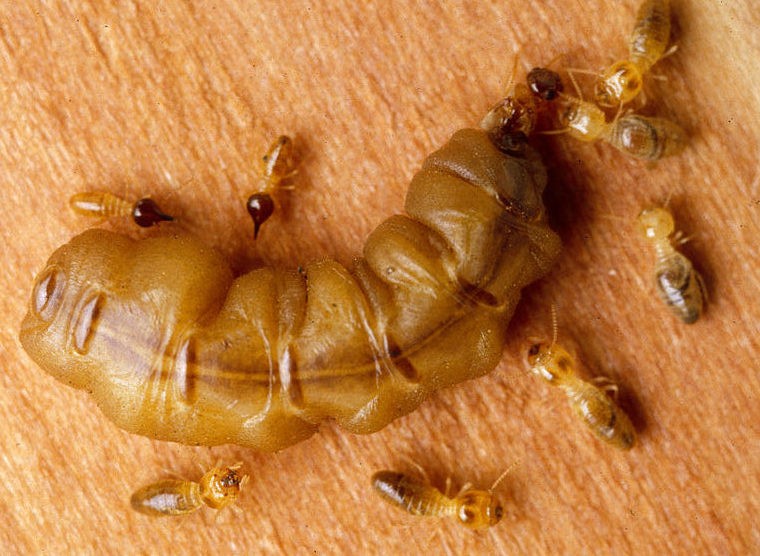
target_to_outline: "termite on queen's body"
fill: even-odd
[[[421,480],[399,472],[385,470],[377,472],[372,476],[372,486],[381,497],[391,504],[401,508],[414,516],[437,517],[453,516],[463,525],[471,529],[483,529],[496,525],[503,516],[503,507],[493,493],[495,488],[511,469],[511,467],[502,473],[488,490],[474,489],[468,484],[464,485],[458,494],[452,497],[429,484],[428,480]]]
[[[78,193],[70,197],[69,204],[72,210],[79,215],[104,218],[117,217],[131,217],[138,226],[145,227],[150,227],[164,221],[172,221],[174,218],[164,213],[151,198],[142,198],[132,203],[123,198],[107,192],[95,191]]]
[[[275,210],[274,194],[279,189],[292,189],[291,185],[283,184],[296,173],[293,152],[293,143],[290,137],[281,134],[261,159],[260,179],[257,191],[247,199],[246,208],[254,223],[254,239],[257,238],[261,225],[272,216]]]
[[[602,383],[602,387],[582,379],[575,374],[575,361],[568,351],[556,343],[557,335],[556,311],[552,307],[553,329],[552,344],[531,340],[527,353],[527,363],[530,371],[565,392],[572,408],[578,416],[599,439],[618,449],[627,450],[633,447],[636,437],[635,430],[629,418],[606,391],[617,393],[617,386],[605,377],[598,377],[594,382]]]
[[[133,509],[146,515],[158,517],[183,515],[194,512],[204,505],[216,510],[220,510],[235,503],[242,489],[248,480],[248,475],[240,475],[238,471],[242,464],[238,463],[232,466],[224,467],[215,466],[205,473],[198,482],[175,479],[162,480],[142,487],[133,494],[130,501]]]
[[[675,249],[674,243],[679,243],[680,232],[674,234],[675,228],[674,220],[670,211],[663,207],[656,207],[643,210],[636,219],[643,236],[652,243],[655,251],[655,278],[658,294],[668,306],[673,314],[688,324],[694,323],[702,314],[706,291],[701,275],[695,270],[690,260]]]
[[[547,100],[557,98],[558,110],[558,118],[562,129],[540,132],[546,134],[568,133],[572,137],[585,142],[603,140],[622,152],[636,158],[652,161],[681,152],[686,144],[686,136],[681,127],[668,119],[644,116],[632,113],[617,115],[612,122],[607,122],[607,117],[604,111],[593,103],[583,100],[576,86],[579,97],[563,94],[560,89]],[[534,68],[528,75],[528,82],[531,89],[539,90],[553,72],[545,68]]]
[[[656,62],[670,53],[666,51],[670,35],[670,13],[669,0],[645,0],[639,8],[634,29],[629,40],[629,59],[615,62],[598,75],[595,85],[595,100],[601,106],[616,107],[631,101],[641,92],[643,81],[643,77]]]

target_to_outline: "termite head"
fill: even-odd
[[[642,88],[643,78],[637,66],[628,61],[619,61],[609,67],[600,74],[595,84],[595,99],[599,105],[607,107],[615,107],[628,102],[638,95]]]
[[[637,217],[637,222],[642,233],[646,238],[655,241],[667,239],[674,231],[675,225],[672,215],[666,208],[660,207],[655,207],[643,210]]]
[[[274,202],[271,196],[267,193],[256,193],[249,197],[246,204],[246,208],[254,223],[254,239],[257,238],[261,225],[270,218],[274,212],[275,208]]]
[[[234,503],[248,479],[248,475],[242,475],[238,472],[242,464],[238,463],[228,467],[213,467],[199,480],[200,490],[206,504],[215,509],[221,509]]]
[[[495,525],[503,518],[503,508],[497,498],[493,495],[491,491],[477,490],[467,490],[458,497],[457,518],[462,524],[471,529],[478,529],[490,527]]]
[[[266,154],[261,157],[261,174],[264,179],[272,179],[276,182],[275,185],[290,174],[295,166],[294,160],[293,143],[290,137],[281,134],[277,139],[270,147]]]
[[[546,68],[534,67],[527,75],[527,82],[529,87],[533,94],[544,100],[551,101],[557,98],[564,88],[560,77],[558,73]]]

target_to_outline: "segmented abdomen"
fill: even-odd
[[[524,157],[509,156],[496,149],[482,130],[463,130],[427,159],[412,181],[405,205],[408,216],[392,216],[369,236],[363,254],[350,271],[332,260],[308,265],[302,273],[262,268],[235,279],[221,256],[191,236],[171,235],[137,241],[98,229],[85,232],[54,253],[37,282],[20,338],[26,350],[44,369],[66,383],[90,391],[104,412],[122,428],[152,437],[193,444],[234,443],[264,450],[277,450],[312,435],[321,421],[331,417],[352,432],[370,433],[416,408],[431,391],[490,372],[500,360],[505,330],[523,287],[546,273],[561,248],[558,238],[546,225],[541,195],[547,178],[542,163],[529,147]]]

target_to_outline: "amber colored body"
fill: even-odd
[[[247,476],[240,476],[237,471],[241,464],[228,467],[213,467],[197,482],[172,479],[161,481],[144,486],[135,492],[132,496],[130,502],[133,509],[144,514],[157,517],[182,515],[196,511],[204,504],[213,509],[219,510],[234,503],[247,480]]]
[[[675,230],[673,218],[667,209],[659,207],[642,210],[637,220],[643,234],[652,244],[655,250],[655,281],[658,294],[670,309],[673,314],[689,325],[697,321],[702,312],[706,296],[704,283],[702,277],[694,268],[690,260],[675,249],[671,237]]]
[[[578,416],[597,437],[616,448],[627,450],[633,447],[636,437],[635,430],[628,417],[606,393],[601,388],[578,377],[574,370],[575,364],[573,359],[564,348],[553,342],[549,345],[538,343],[531,345],[527,359],[530,371],[565,392],[572,407]]]
[[[503,509],[491,491],[466,488],[456,496],[450,497],[424,482],[420,481],[402,473],[391,471],[381,471],[374,474],[372,478],[373,487],[383,499],[413,515],[434,517],[455,516],[459,522],[469,528],[476,529],[486,528],[496,524],[502,519]]]
[[[644,74],[664,55],[670,36],[670,8],[668,0],[644,0],[638,11],[634,28],[629,41],[629,59],[616,62],[601,72],[595,85],[595,96],[598,103],[603,106],[616,106],[629,102],[638,95],[642,88]]]
[[[88,230],[57,250],[38,277],[19,339],[26,350],[47,372],[67,384],[90,392],[106,415],[126,430],[164,440],[207,445],[233,443],[268,451],[277,450],[311,436],[328,417],[354,433],[370,433],[413,410],[433,391],[490,372],[500,360],[506,329],[523,287],[546,273],[560,251],[560,241],[547,225],[541,196],[546,183],[546,170],[535,152],[525,144],[519,156],[504,153],[492,143],[493,130],[463,129],[427,159],[410,184],[405,206],[408,216],[391,216],[369,235],[361,257],[349,270],[331,260],[305,265],[303,272],[261,268],[236,278],[220,255],[194,237],[178,233],[138,240],[100,230]]]

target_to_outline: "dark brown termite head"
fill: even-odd
[[[249,197],[246,204],[246,208],[254,223],[254,239],[258,239],[257,238],[261,225],[269,219],[273,213],[275,209],[274,201],[270,195],[266,193],[256,193]]]
[[[133,219],[138,226],[145,227],[151,227],[163,221],[173,221],[174,218],[164,213],[152,199],[148,198],[142,198],[135,203],[132,210],[132,215]]]
[[[550,101],[556,99],[563,90],[563,84],[558,73],[546,68],[534,67],[527,75],[527,82],[531,92],[543,100]]]

